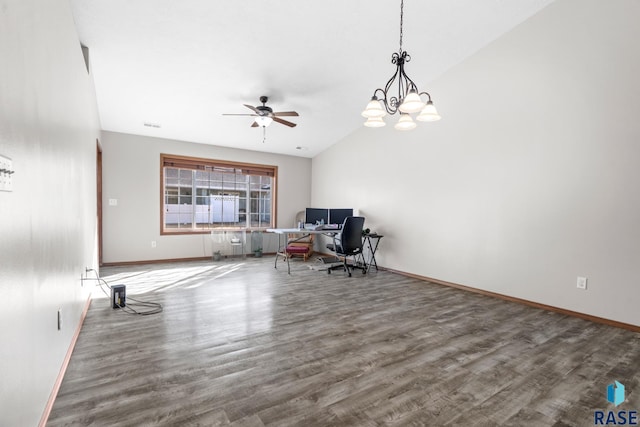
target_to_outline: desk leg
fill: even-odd
[[[372,248],[372,252],[371,253],[372,255],[370,265],[373,264],[375,267],[377,272],[378,270],[377,262],[375,258],[375,253],[379,244],[380,240],[380,238],[377,238],[376,241],[375,247]],[[371,242],[370,244],[370,249],[371,247]]]
[[[277,264],[278,256],[280,255],[281,241],[281,234],[278,234],[278,247],[276,251],[275,259],[274,264],[274,268],[277,269]]]
[[[371,237],[367,236],[366,239],[367,244],[369,248],[370,254],[369,262],[367,264],[366,262],[367,272],[373,264],[374,267],[375,265],[376,271],[378,271],[377,261],[376,261],[375,257],[375,253],[379,244],[380,240],[380,238],[375,238],[376,242],[374,247],[371,241]]]
[[[279,256],[283,256],[287,263],[288,274],[290,274],[290,269],[289,258],[286,253],[286,245],[288,241],[288,237],[286,235],[285,238],[285,245],[282,245],[281,240],[283,234],[278,234],[278,246],[279,246],[275,256],[274,268],[278,269],[277,268],[278,255]]]
[[[287,245],[288,247],[288,236],[286,236],[285,239],[285,245],[283,249],[283,253],[285,258],[287,262],[287,267],[288,273],[290,276],[290,258],[287,253],[286,250]]]

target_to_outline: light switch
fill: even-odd
[[[109,199],[109,206],[117,206],[118,204],[118,200],[116,199]]]
[[[587,278],[585,277],[578,276],[577,279],[577,288],[580,289],[586,290],[587,288]]]

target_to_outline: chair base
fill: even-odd
[[[363,274],[366,274],[367,269],[365,265],[361,265],[357,263],[348,263],[346,258],[340,258],[335,256],[333,257],[325,257],[321,259],[324,264],[336,264],[334,265],[330,265],[327,269],[327,273],[330,274],[332,270],[342,269],[347,272],[349,277],[353,276],[352,275],[352,270],[357,269],[361,269]]]

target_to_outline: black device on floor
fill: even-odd
[[[111,287],[111,296],[112,308],[116,309],[121,308],[126,306],[126,285],[115,285]]]

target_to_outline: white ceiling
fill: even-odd
[[[376,88],[383,87],[395,70],[389,59],[399,46],[400,1],[362,0],[235,0],[70,0],[81,43],[88,47],[102,126],[104,130],[308,157],[312,157],[360,127],[364,120],[360,114]],[[404,30],[403,47],[412,57],[405,70],[422,91],[427,90],[429,82],[543,8],[554,0],[406,0],[404,7]],[[265,143],[261,128],[251,128],[252,117],[226,116],[222,113],[251,113],[242,104],[258,105],[261,94],[269,96],[268,104],[276,111],[296,110],[301,116],[288,118],[299,126],[291,128],[275,123],[267,128]],[[160,128],[146,127],[144,123],[159,124]],[[436,106],[439,94],[431,93]]]

